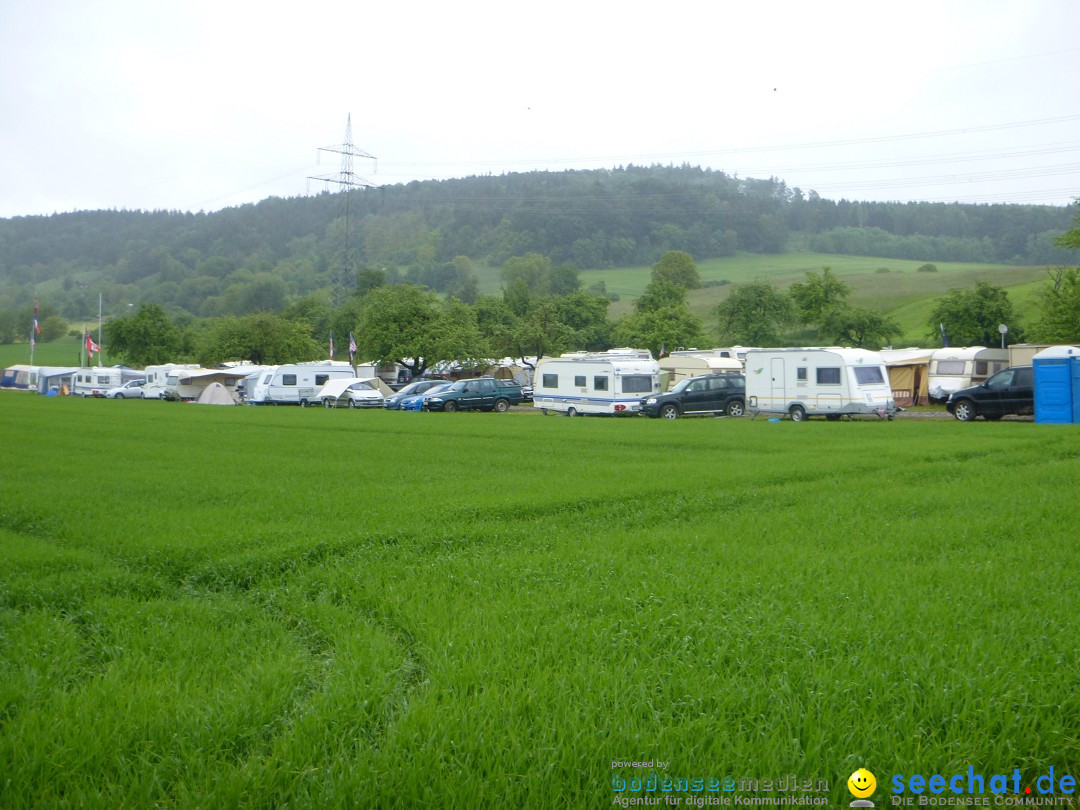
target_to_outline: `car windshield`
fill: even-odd
[[[454,386],[449,383],[445,383],[433,387],[429,389],[425,392],[425,395],[436,394],[450,389]]]
[[[694,381],[694,378],[685,378],[677,383],[670,389],[670,393],[680,393],[684,391],[690,383]]]
[[[405,386],[398,391],[398,395],[405,395],[405,396],[416,393],[420,389],[426,385],[426,381],[416,381]]]

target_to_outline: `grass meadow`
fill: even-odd
[[[58,399],[3,392],[0,403],[0,807],[323,807],[611,807],[615,781],[654,774],[612,762],[661,760],[672,779],[809,777],[828,780],[829,804],[850,803],[844,780],[859,766],[877,774],[877,806],[887,805],[890,774],[1023,773],[1025,785],[1050,768],[1076,776],[1080,759],[1080,550],[1077,543],[1080,434],[1068,426],[923,420],[828,422],[544,418],[534,413],[437,414],[274,408],[213,408],[157,402]]]

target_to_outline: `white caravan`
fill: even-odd
[[[145,383],[143,387],[144,393],[144,398],[151,398],[162,399],[166,398],[167,380],[169,374],[181,370],[200,368],[197,364],[171,364],[149,365],[144,370]]]
[[[248,393],[248,404],[297,404],[304,406],[315,400],[316,393],[330,380],[352,378],[357,376],[352,366],[346,362],[338,361],[324,361],[320,362],[280,365],[267,369]]]
[[[928,393],[932,402],[943,402],[948,400],[950,393],[977,385],[999,371],[1009,366],[1010,359],[1008,350],[975,346],[973,347],[948,347],[935,350],[931,358],[928,379]]]
[[[89,367],[78,369],[74,376],[74,381],[71,391],[71,395],[85,397],[105,397],[106,392],[110,389],[122,385],[128,378],[124,377],[123,369],[115,367]]]
[[[801,421],[811,415],[824,415],[831,420],[852,414],[874,414],[892,419],[896,409],[886,368],[879,353],[861,349],[833,347],[826,348],[754,349],[747,352],[745,373],[747,410],[755,413],[788,414],[793,421]]]
[[[581,414],[613,414],[626,415],[639,413],[641,400],[651,394],[660,393],[660,366],[648,350],[613,349],[606,352],[592,353],[585,352],[565,354],[559,357],[544,358],[539,361],[534,372],[534,406],[545,413],[552,411],[574,416]]]

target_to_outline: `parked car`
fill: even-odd
[[[322,403],[324,407],[373,408],[382,408],[384,402],[382,394],[374,388],[365,380],[355,378],[349,379],[340,380],[332,380],[328,382],[316,393],[314,400]]]
[[[399,410],[417,411],[422,410],[425,397],[430,396],[434,396],[450,388],[453,383],[446,381],[442,381],[434,380],[436,384],[423,392],[410,395],[399,401],[398,406]]]
[[[741,374],[712,374],[680,380],[668,393],[652,395],[641,400],[641,412],[651,417],[674,419],[681,416],[712,415],[742,416],[745,411],[745,377]]]
[[[992,421],[1000,419],[1006,415],[1030,415],[1034,413],[1034,387],[1032,366],[1015,366],[998,372],[979,385],[952,392],[946,404],[946,409],[960,421],[971,421],[980,416]]]
[[[132,380],[122,385],[111,388],[105,392],[105,397],[114,399],[137,398],[143,398],[144,394],[143,386],[145,382],[144,380]]]
[[[450,387],[435,394],[429,393],[424,395],[423,406],[425,410],[439,411],[480,410],[506,412],[511,406],[523,403],[522,386],[514,380],[495,379],[490,376],[453,382]]]
[[[448,385],[447,381],[429,379],[427,380],[421,380],[410,383],[402,388],[391,396],[386,398],[384,404],[384,408],[393,410],[401,408],[402,401],[408,398],[422,394],[440,385]]]

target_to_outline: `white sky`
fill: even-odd
[[[0,217],[105,208],[209,211],[275,196],[292,197],[327,189],[307,176],[337,173],[340,159],[316,148],[342,144],[350,113],[354,145],[379,159],[354,162],[354,173],[380,185],[478,174],[688,162],[747,177],[774,177],[827,198],[1069,204],[1080,194],[1080,4],[1073,0],[857,0],[640,3],[585,0],[526,4],[506,2],[250,2],[242,0],[3,0],[0,14]]]

